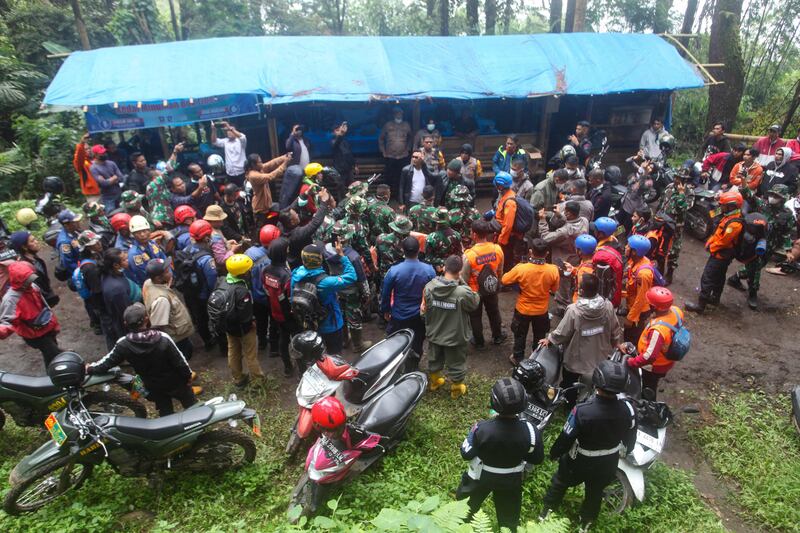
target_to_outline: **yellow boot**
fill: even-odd
[[[429,375],[429,390],[434,391],[441,387],[445,383],[445,379],[443,375],[439,372],[434,372]]]
[[[456,399],[461,396],[465,395],[467,391],[467,386],[462,382],[453,382],[451,385],[451,398]]]

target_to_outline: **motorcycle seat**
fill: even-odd
[[[353,367],[359,371],[359,375],[368,379],[379,374],[381,369],[384,367],[411,343],[403,331],[400,334],[392,335],[366,350],[358,360],[353,363]]]
[[[425,380],[417,379],[412,374],[402,378],[385,392],[367,404],[358,417],[357,424],[370,432],[385,436],[392,436],[392,431],[405,417],[413,403],[420,397],[426,386]]]
[[[165,439],[179,434],[195,426],[200,425],[209,421],[215,410],[206,406],[201,406],[163,417],[152,419],[146,419],[130,417],[116,417],[115,428],[122,433],[153,440]]]
[[[545,383],[552,386],[557,384],[560,379],[560,368],[561,356],[557,347],[551,345],[549,346],[537,349],[534,354],[534,360],[541,364],[545,371]]]
[[[54,385],[48,376],[36,377],[6,373],[0,374],[0,384],[8,389],[33,396],[38,397],[44,397],[56,395],[62,392],[62,388]]]

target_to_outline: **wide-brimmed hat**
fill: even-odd
[[[205,216],[202,218],[207,221],[220,221],[224,220],[229,216],[223,210],[221,206],[215,204],[210,206],[206,209]]]

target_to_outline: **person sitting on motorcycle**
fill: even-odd
[[[493,495],[498,525],[515,532],[519,523],[522,495],[522,481],[526,463],[539,464],[544,460],[543,442],[540,432],[530,422],[520,419],[518,415],[524,410],[527,404],[527,396],[524,386],[516,379],[504,378],[497,381],[491,389],[490,400],[492,409],[498,414],[495,418],[478,422],[473,425],[461,446],[461,457],[470,462],[468,470],[462,474],[461,482],[456,492],[456,499],[469,499],[470,514],[467,520],[478,511],[489,494]]]
[[[626,452],[634,449],[637,432],[637,419],[633,406],[626,400],[616,397],[625,390],[629,379],[627,370],[623,364],[607,360],[601,362],[594,371],[592,381],[596,388],[595,395],[573,408],[562,431],[550,451],[550,458],[559,460],[558,469],[552,477],[550,486],[543,499],[544,507],[540,517],[545,519],[552,510],[557,510],[568,487],[585,484],[585,497],[579,513],[584,532],[598,516],[604,489],[614,480],[621,451]]]
[[[627,359],[627,365],[632,368],[642,368],[642,387],[651,389],[654,394],[653,401],[657,392],[659,382],[674,365],[675,361],[667,358],[666,354],[670,347],[674,332],[669,326],[676,328],[678,323],[683,321],[683,311],[679,308],[672,305],[674,299],[670,290],[664,287],[651,287],[646,294],[647,300],[653,310],[653,315],[639,338],[637,346],[638,356]]]

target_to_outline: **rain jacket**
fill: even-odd
[[[424,315],[427,337],[430,342],[442,346],[457,346],[466,345],[471,335],[469,313],[477,309],[480,302],[480,296],[460,280],[449,280],[442,277],[436,277],[425,286],[423,294],[425,310]]]
[[[327,316],[320,322],[318,332],[323,333],[334,333],[344,326],[341,308],[338,301],[337,293],[341,290],[357,281],[357,274],[349,258],[342,256],[341,263],[344,269],[342,274],[337,276],[324,276],[317,284],[319,303],[328,310]],[[323,268],[308,269],[304,266],[300,266],[292,272],[291,285],[292,291],[296,284],[305,280],[311,281],[316,277],[325,273]]]
[[[559,259],[575,264],[577,256],[575,249],[575,239],[580,235],[588,233],[589,227],[588,220],[580,216],[572,220],[568,220],[559,228],[553,231],[549,229],[548,223],[544,218],[539,221],[539,233],[541,238],[550,245],[551,249],[552,259],[554,263]]]
[[[57,318],[45,301],[40,290],[35,284],[31,284],[26,290],[21,288],[28,278],[35,273],[35,269],[30,263],[19,261],[8,266],[9,282],[9,287],[0,304],[0,339],[4,339],[15,333],[25,339],[36,339],[53,332],[58,333],[60,328]]]

